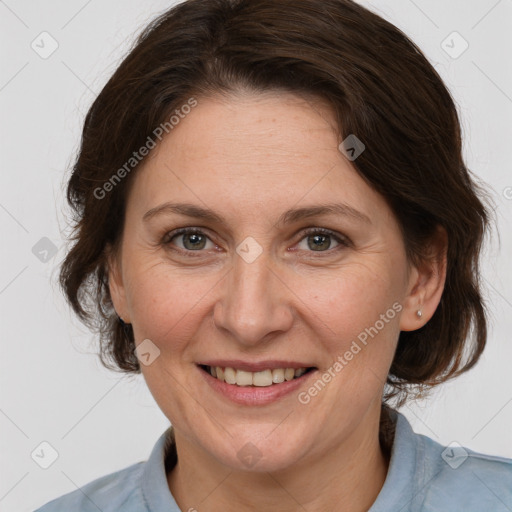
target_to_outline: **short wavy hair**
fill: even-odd
[[[124,223],[126,196],[140,163],[107,194],[98,192],[121,167],[176,110],[190,99],[240,91],[283,91],[326,100],[337,118],[340,141],[353,133],[366,144],[366,149],[352,165],[362,178],[386,199],[401,228],[409,262],[416,263],[427,261],[426,246],[439,225],[446,230],[448,237],[446,284],[438,307],[430,321],[416,331],[401,332],[388,377],[384,403],[392,397],[401,397],[403,403],[415,391],[428,389],[471,368],[479,360],[487,338],[487,315],[481,292],[479,257],[490,214],[484,202],[486,192],[463,163],[460,123],[454,101],[438,73],[419,49],[400,29],[351,0],[186,0],[160,15],[143,30],[127,55],[93,103],[85,119],[80,147],[67,186],[67,198],[73,213],[73,243],[60,268],[60,283],[72,308],[86,325],[99,334],[99,356],[104,367],[128,373],[140,373],[131,326],[120,323],[112,304],[108,284],[108,246],[117,251]]]

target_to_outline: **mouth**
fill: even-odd
[[[301,367],[295,368],[291,367],[273,368],[265,368],[254,372],[227,366],[205,365],[200,363],[199,368],[217,380],[234,386],[243,387],[274,387],[284,383],[300,379],[309,373],[316,370],[316,367]]]

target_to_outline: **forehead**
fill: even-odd
[[[378,205],[379,196],[357,173],[351,164],[338,150],[339,140],[333,114],[325,103],[285,93],[236,95],[230,98],[223,97],[199,98],[197,106],[170,132],[147,158],[135,178],[133,199],[147,209],[169,200],[177,200],[224,208],[250,215],[256,210],[282,205],[276,212],[294,204],[331,203],[343,201],[358,209],[367,210]]]

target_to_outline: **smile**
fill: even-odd
[[[285,382],[291,381],[299,378],[310,371],[315,369],[313,367],[262,369],[264,370],[254,372],[228,367],[201,365],[202,369],[218,380],[225,383],[242,387],[246,386],[267,387]]]

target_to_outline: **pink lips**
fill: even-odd
[[[306,383],[317,370],[312,370],[299,377],[289,381],[265,387],[249,386],[239,386],[227,383],[217,379],[198,366],[198,370],[209,386],[218,394],[234,403],[242,405],[259,406],[270,404],[286,396],[290,395],[296,391]],[[266,369],[289,368],[298,368],[309,367],[301,363],[286,361],[266,361],[255,363],[247,363],[242,361],[212,360],[207,362],[201,363],[201,365],[209,366],[230,367],[246,371],[256,372]]]

